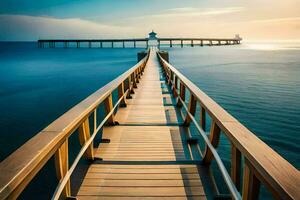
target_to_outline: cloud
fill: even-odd
[[[202,8],[184,7],[181,7],[177,8],[173,8],[162,11],[161,13],[148,15],[139,16],[132,19],[156,18],[163,18],[182,17],[188,17],[207,16],[212,16],[230,14],[240,12],[244,10],[244,7],[233,7],[213,8]]]
[[[36,40],[39,38],[89,38],[98,37],[96,38],[115,37],[133,35],[134,31],[131,27],[125,26],[116,26],[103,24],[77,18],[67,18],[63,19],[44,16],[37,16],[15,15],[0,15],[0,26],[2,27],[2,31],[0,33],[0,40]]]

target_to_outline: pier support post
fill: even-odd
[[[191,47],[194,47],[193,40],[191,40]]]
[[[221,130],[218,125],[217,125],[215,121],[212,121],[211,125],[209,138],[211,143],[215,149],[217,147],[219,143]],[[213,158],[213,155],[211,151],[207,145],[206,145],[204,154],[203,159],[203,163],[207,165],[211,165],[210,164]]]
[[[241,174],[241,152],[235,147],[233,143],[231,143],[231,177],[233,182],[238,190],[240,191],[240,186],[241,186],[240,182]]]
[[[100,48],[103,48],[103,44],[104,43],[100,42]]]
[[[181,40],[181,48],[183,48],[183,40]]]
[[[67,173],[69,169],[68,148],[68,140],[66,139],[56,152],[54,157],[55,159],[55,163],[56,173],[58,180],[62,180]],[[71,193],[70,180],[69,180],[66,185],[62,193],[62,196],[64,199],[71,196]]]
[[[200,41],[200,46],[203,46],[203,40]]]
[[[255,169],[247,159],[245,159],[244,171],[243,178],[243,184],[242,199],[245,200],[254,200],[258,199],[259,195],[260,186],[260,182],[258,178],[255,176],[254,171]]]
[[[212,40],[209,40],[209,41],[210,46],[214,45],[213,44]]]
[[[105,105],[105,112],[107,116],[113,109],[113,105],[112,94],[111,94],[105,99],[104,103]],[[115,124],[114,119],[114,113],[112,113],[110,117],[108,119],[106,123],[109,125],[113,125]]]
[[[123,45],[123,48],[125,48],[125,42],[123,40],[123,44],[122,42]]]
[[[206,113],[205,109],[201,104],[200,109],[200,123],[201,127],[205,132],[206,128]]]
[[[185,86],[180,80],[180,89],[179,93],[180,97],[182,100],[183,101],[185,101]],[[182,103],[178,98],[177,103],[177,107],[182,107]]]
[[[77,48],[80,48],[80,42],[77,41]]]
[[[91,134],[90,133],[89,118],[85,119],[83,123],[82,123],[78,129],[79,135],[79,141],[81,145],[82,146],[86,145],[85,144],[89,139]],[[85,157],[89,160],[94,160],[94,152],[93,143],[91,143],[85,153]]]
[[[219,39],[218,44],[219,45],[221,45],[221,41]]]
[[[124,97],[125,90],[124,83],[123,81],[118,87],[118,97],[119,99],[123,98],[122,99],[120,103],[120,107],[126,107],[127,102],[126,101],[126,97]],[[130,91],[127,92],[130,93]]]
[[[91,41],[89,41],[89,45],[88,43],[89,48],[91,48]]]
[[[172,44],[172,40],[170,40],[170,47],[174,46]]]
[[[134,41],[134,48],[136,48],[136,41]]]
[[[111,48],[114,48],[114,42],[112,40],[111,44]]]
[[[195,115],[197,102],[196,98],[191,92],[188,106],[188,112],[192,115],[194,116]],[[189,126],[191,121],[191,117],[188,115],[187,114],[184,122],[184,126]]]

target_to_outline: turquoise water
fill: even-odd
[[[35,43],[0,43],[0,139],[0,161],[29,139],[62,114],[85,98],[90,94],[124,72],[136,63],[137,59],[137,53],[140,49],[79,49],[74,48],[66,49],[38,49]]]
[[[288,43],[251,43],[237,46],[230,46],[194,48],[165,48],[169,51],[170,57],[170,62],[178,69],[231,114],[252,131],[261,139],[296,167],[300,170],[300,159],[299,155],[300,151],[300,74],[300,44]]]
[[[299,148],[300,116],[300,45],[290,44],[245,44],[238,46],[179,48],[166,48],[170,54],[170,62],[230,113],[251,130],[260,138],[286,159],[299,169],[300,167]],[[59,116],[78,103],[90,94],[113,79],[136,63],[136,54],[143,49],[124,49],[120,48],[112,49],[37,49],[35,43],[0,43],[0,160],[2,160],[29,139]],[[48,199],[53,192],[56,184],[55,176],[48,176],[50,170],[54,172],[54,161],[50,162],[40,174],[40,178],[35,179],[23,196],[27,200],[33,196],[40,199]],[[229,151],[228,144],[221,141],[219,154],[228,155]],[[35,186],[47,181],[49,188]],[[224,162],[227,166],[228,160],[225,156]]]

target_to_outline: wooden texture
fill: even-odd
[[[218,146],[220,138],[220,129],[217,124],[213,121],[211,124],[209,139],[210,139],[210,143],[216,148]],[[206,146],[203,159],[204,164],[210,164],[213,158],[213,155],[210,149]]]
[[[90,139],[90,132],[89,121],[87,118],[80,126],[78,130],[79,134],[79,139],[81,146],[84,146],[86,142]],[[85,153],[86,158],[90,160],[94,160],[93,143],[91,143]]]
[[[69,165],[68,150],[68,141],[66,140],[57,151],[55,154],[55,162],[56,172],[58,180],[60,180],[64,177],[68,170]],[[72,194],[71,193],[70,181],[69,181],[64,189],[62,195],[60,195],[64,198],[68,197]]]
[[[240,182],[241,170],[241,152],[235,147],[231,143],[231,177],[233,182],[238,190],[240,190],[240,186],[241,186]]]
[[[77,196],[78,199],[89,199],[90,197],[102,199],[125,199],[129,198],[138,199],[188,199],[190,198],[205,199],[205,194],[197,166],[193,164],[187,165],[176,164],[176,162],[185,161],[190,161],[190,153],[185,140],[182,140],[182,135],[186,134],[181,126],[169,126],[170,123],[175,124],[179,123],[174,106],[164,106],[164,99],[172,100],[170,94],[162,94],[162,83],[160,79],[159,65],[154,52],[152,52],[143,75],[138,84],[132,99],[128,99],[126,108],[120,108],[115,116],[115,120],[119,122],[119,126],[108,126],[104,128],[102,138],[110,138],[110,143],[106,143],[100,144],[96,152],[96,157],[101,157],[104,162],[97,164],[92,164],[88,170]],[[173,162],[173,164],[166,165],[162,162]],[[113,162],[116,164],[105,164],[105,162]]]

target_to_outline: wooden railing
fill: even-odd
[[[136,84],[143,73],[146,63],[149,57],[149,51],[145,58],[127,71],[97,91],[75,106],[52,123],[18,149],[2,162],[0,164],[0,199],[16,199],[28,184],[36,175],[52,156],[55,156],[56,173],[59,180],[59,184],[56,189],[53,199],[58,199],[61,197],[71,197],[70,177],[79,161],[84,154],[87,159],[91,160],[95,160],[93,149],[93,142],[96,135],[105,124],[114,124],[114,114],[119,106],[126,106],[126,98],[130,97],[130,93],[133,91]],[[68,138],[78,129],[80,143],[82,147],[79,153],[70,167],[68,161]],[[105,119],[97,126],[97,109],[103,102],[105,109]],[[116,89],[118,93],[118,101],[113,106],[112,94]],[[93,115],[94,125],[93,134],[90,133],[89,119]]]
[[[293,166],[262,141],[208,96],[170,64],[164,60],[162,54],[158,53],[159,60],[166,76],[167,82],[171,87],[177,100],[177,105],[186,109],[187,113],[185,117],[184,125],[188,126],[192,121],[205,142],[206,146],[205,150],[202,154],[203,164],[209,166],[214,158],[215,159],[233,199],[257,199],[260,191],[260,185],[262,182],[272,194],[275,199],[300,199],[300,172]],[[216,150],[219,142],[221,133],[224,133],[231,143],[231,175],[229,175]],[[209,138],[205,134],[206,114],[210,117],[212,122],[210,129]],[[196,121],[195,117],[196,107],[200,103],[200,122]],[[185,102],[187,89],[189,92],[189,101],[187,106]],[[241,177],[243,169],[243,180]]]

